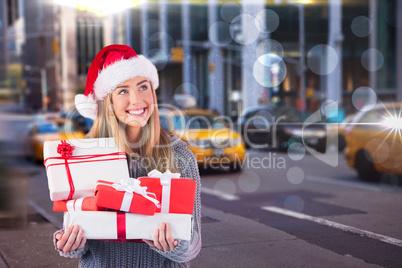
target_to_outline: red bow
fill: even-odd
[[[69,192],[68,200],[71,200],[73,197],[75,190],[74,184],[72,178],[67,159],[72,156],[72,153],[75,148],[76,147],[72,146],[64,140],[61,140],[61,144],[58,145],[57,149],[57,153],[61,154],[62,158],[66,159],[65,160],[65,166],[67,174],[68,181],[70,186],[70,194]]]
[[[58,145],[57,149],[57,153],[61,154],[62,157],[66,159],[67,159],[72,156],[73,151],[75,148],[76,147],[72,146],[64,140],[63,141],[62,139],[61,144]]]

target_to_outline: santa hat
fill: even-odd
[[[76,94],[75,101],[76,108],[82,116],[96,119],[98,102],[101,101],[119,85],[125,81],[135,77],[140,76],[150,79],[155,90],[159,85],[158,74],[155,66],[147,59],[141,55],[137,55],[135,51],[130,47],[125,45],[109,45],[102,49],[96,56],[88,70],[86,85],[85,90],[85,94]]]

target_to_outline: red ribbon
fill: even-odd
[[[126,213],[122,212],[117,212],[116,216],[117,218],[117,238],[121,243],[125,243],[123,241],[127,240],[126,239],[126,216],[125,218]]]
[[[57,149],[57,153],[61,154],[61,159],[62,157],[65,161],[64,163],[65,165],[67,176],[70,188],[70,192],[67,200],[71,200],[74,194],[75,190],[74,184],[72,178],[67,159],[71,157],[74,149],[75,149],[75,147],[68,144],[64,139],[63,141],[62,139],[61,144],[58,145]]]

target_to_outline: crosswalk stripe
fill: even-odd
[[[288,216],[304,220],[308,220],[319,224],[328,226],[334,228],[353,233],[368,237],[374,239],[390,244],[396,245],[397,246],[402,247],[402,240],[386,236],[357,228],[342,224],[304,214],[281,208],[272,206],[263,206],[262,209],[268,211]]]

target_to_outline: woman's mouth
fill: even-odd
[[[130,116],[143,116],[145,113],[147,108],[145,107],[141,109],[134,109],[126,110],[126,113]]]

